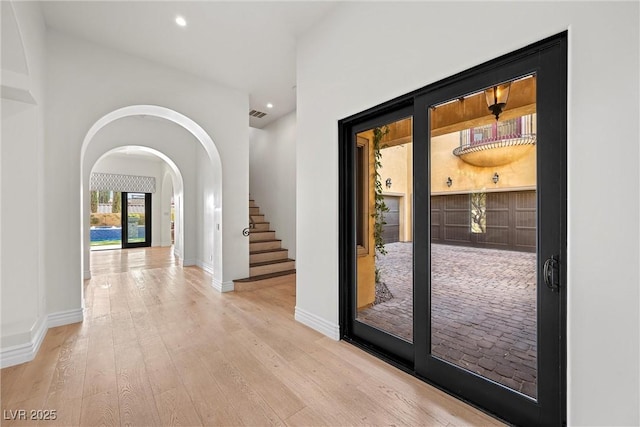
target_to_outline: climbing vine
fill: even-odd
[[[390,210],[385,203],[384,199],[381,178],[379,170],[382,166],[381,160],[382,156],[381,149],[382,149],[381,142],[384,136],[389,133],[389,128],[385,126],[381,128],[377,126],[373,131],[374,167],[374,211],[371,215],[374,219],[374,237],[376,257],[388,254],[384,244],[383,233],[383,229],[386,222],[383,215]],[[380,283],[380,275],[379,268],[375,267],[375,282]]]

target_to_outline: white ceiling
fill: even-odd
[[[295,91],[296,39],[319,21],[335,6],[337,2],[319,1],[284,2],[204,1],[41,1],[46,24],[49,28],[173,67],[250,93],[250,108],[268,113],[261,119],[250,117],[250,125],[260,128],[295,109],[296,96]],[[187,22],[187,27],[178,27],[175,23],[176,15],[183,15]],[[275,105],[271,110],[265,106],[269,102]]]

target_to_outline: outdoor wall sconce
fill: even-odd
[[[392,181],[391,178],[387,178],[385,182],[386,188],[389,189],[390,189],[392,185]]]
[[[453,182],[451,178],[449,176],[446,181],[447,186],[450,187],[451,187]]]
[[[497,85],[485,90],[485,94],[488,108],[494,116],[495,115],[497,121],[499,116],[505,107],[509,96],[511,82],[508,83]]]
[[[492,179],[495,185],[496,184],[497,184],[499,180],[499,175],[496,171],[496,174],[495,172]]]

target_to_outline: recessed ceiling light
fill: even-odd
[[[273,104],[271,103],[267,103],[266,106],[268,108],[273,108]]]
[[[175,20],[176,24],[181,27],[185,27],[187,23],[185,18],[179,15],[175,17]]]

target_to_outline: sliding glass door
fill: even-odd
[[[565,310],[564,267],[566,255],[566,33],[473,69],[340,122],[341,302],[342,337],[374,352],[425,379],[516,424],[561,424],[565,419]]]

